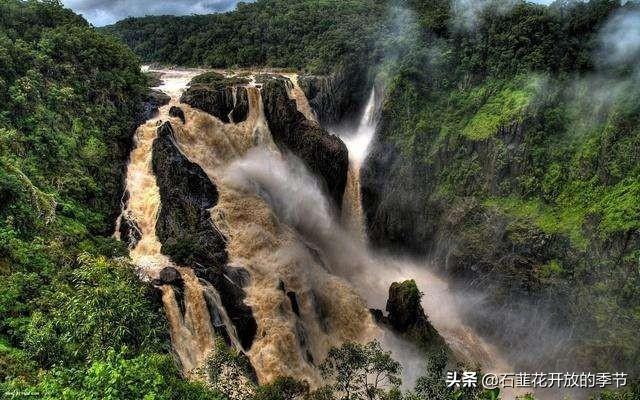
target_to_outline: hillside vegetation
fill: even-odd
[[[380,55],[376,51],[375,43],[382,26],[383,18],[387,12],[385,0],[332,0],[312,1],[263,0],[253,3],[239,3],[236,11],[228,13],[180,17],[172,16],[150,16],[142,18],[128,18],[104,29],[120,37],[146,62],[156,62],[186,66],[207,66],[220,68],[262,66],[307,70],[313,72],[329,72],[338,65],[367,65],[375,62]]]
[[[109,398],[113,399],[156,398],[215,398],[197,386],[182,381],[171,356],[163,312],[147,287],[140,283],[121,243],[109,237],[122,193],[122,178],[131,140],[147,85],[135,55],[120,42],[96,32],[81,18],[53,2],[2,0],[0,4],[0,139],[0,336],[0,398]]]
[[[621,50],[626,19],[640,16],[637,4],[603,0],[584,2],[557,2],[549,7],[519,2],[507,9],[484,8],[472,21],[465,20],[445,1],[411,2],[418,40],[402,40],[404,54],[390,75],[379,135],[363,177],[365,206],[371,239],[380,246],[437,256],[444,270],[487,291],[495,307],[470,317],[490,334],[505,316],[492,310],[513,308],[520,315],[538,315],[539,309],[525,304],[546,304],[542,312],[556,327],[573,332],[559,356],[590,369],[622,369],[638,375],[640,362],[640,296],[640,209],[637,202],[640,186],[640,84],[636,67],[640,54],[630,49]],[[513,352],[532,355],[524,363],[539,366],[531,341],[543,352],[542,339],[528,338],[528,331],[513,330],[509,335],[521,335],[522,345]],[[495,340],[510,342],[511,336],[502,336]],[[529,330],[543,323],[539,319]]]

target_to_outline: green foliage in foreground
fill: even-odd
[[[110,350],[101,361],[94,361],[84,369],[55,368],[48,372],[40,375],[38,383],[34,385],[29,385],[19,381],[13,381],[0,387],[10,399],[31,399],[35,398],[48,400],[69,399],[95,399],[114,400],[129,399],[160,400],[223,400],[223,396],[213,393],[200,384],[186,382],[180,376],[170,355],[144,354],[129,359],[125,354]]]
[[[148,80],[141,74],[137,58],[121,43],[94,30],[83,20],[54,1],[38,2],[34,1],[0,0],[0,133],[0,398],[25,399],[219,399],[218,395],[182,380],[170,356],[167,329],[163,314],[148,287],[142,284],[125,258],[126,249],[114,239],[108,238],[119,202],[119,191],[130,139]]]

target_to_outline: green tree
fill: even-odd
[[[298,381],[290,377],[279,377],[273,382],[259,387],[256,391],[254,398],[254,400],[300,400],[306,398],[309,394],[309,387],[308,383]]]
[[[383,351],[379,342],[375,341],[366,344],[362,344],[350,342],[336,348],[331,349],[326,359],[320,367],[323,378],[329,382],[329,387],[339,399],[349,400],[378,399],[384,398],[395,388],[399,387],[401,383],[399,376],[401,369],[401,365],[391,357],[391,353]]]

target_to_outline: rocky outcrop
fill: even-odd
[[[250,275],[244,268],[233,267],[225,265],[221,268],[196,268],[196,275],[209,282],[216,288],[227,313],[236,328],[241,344],[245,350],[249,350],[255,337],[257,330],[257,324],[253,316],[252,309],[244,303],[246,296],[244,289],[249,283]]]
[[[178,118],[183,124],[187,121],[186,120],[184,112],[181,108],[176,106],[172,106],[169,111],[169,116],[174,118]]]
[[[211,73],[207,73],[194,78],[191,85],[182,95],[180,101],[194,107],[206,112],[226,123],[232,122],[237,123],[244,121],[248,115],[249,105],[248,96],[246,88],[240,85],[249,82],[243,78],[226,78],[219,74]]]
[[[321,128],[315,123],[307,120],[303,114],[297,110],[295,101],[289,98],[286,86],[292,84],[284,77],[261,77],[262,87],[261,92],[266,119],[274,141],[284,151],[290,151],[304,162],[311,172],[318,177],[332,199],[336,208],[340,208],[346,183],[349,162],[347,148],[340,139]]]
[[[166,121],[158,130],[158,136],[153,145],[152,164],[161,196],[161,205],[156,226],[156,233],[162,244],[163,253],[168,254],[181,264],[197,264],[223,266],[226,262],[225,239],[213,225],[208,210],[216,204],[218,199],[218,191],[201,167],[187,159],[175,145],[172,126]]]
[[[171,101],[170,96],[159,90],[151,89],[143,103],[142,112],[139,118],[138,125],[149,119],[154,118],[157,114],[159,108],[166,105]]]
[[[243,288],[248,284],[249,274],[227,266],[226,238],[221,234],[212,222],[209,211],[218,201],[217,189],[200,166],[188,160],[175,145],[173,129],[169,122],[165,122],[158,130],[158,136],[153,145],[152,165],[160,192],[161,205],[156,226],[156,233],[162,245],[162,252],[170,256],[174,262],[193,268],[198,277],[211,283],[219,293],[224,307],[235,326],[244,347],[248,350],[256,334],[257,326],[250,307],[244,304],[245,294]]]
[[[142,234],[136,222],[124,214],[120,218],[120,223],[119,228],[120,238],[130,249],[135,247],[142,237]]]
[[[421,305],[421,299],[423,295],[419,290],[414,280],[409,280],[401,283],[393,283],[389,289],[389,296],[386,306],[387,316],[380,310],[371,310],[372,315],[377,322],[389,326],[397,332],[405,335],[427,350],[434,351],[448,350],[446,343],[429,321]]]
[[[163,284],[167,284],[174,285],[180,287],[184,285],[183,279],[180,273],[176,268],[172,267],[165,267],[160,271],[159,276],[160,282]]]
[[[249,109],[249,102],[247,89],[242,86],[236,87],[236,92],[235,105],[231,114],[231,120],[235,123],[239,123],[245,121],[248,115]]]
[[[209,85],[198,84],[188,88],[181,97],[180,102],[209,113],[222,121],[226,123],[230,123],[229,115],[234,107],[233,88],[229,87],[219,88],[208,86]]]
[[[298,77],[298,84],[305,94],[312,108],[316,114],[322,126],[330,126],[339,123],[356,122],[360,111],[367,98],[367,92],[370,88],[371,82],[364,67],[354,66],[349,68],[339,70],[329,75],[302,75]]]

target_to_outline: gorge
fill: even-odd
[[[377,340],[405,365],[403,380],[410,388],[424,366],[419,346],[451,349],[452,360],[481,364],[486,371],[505,372],[511,369],[498,351],[463,321],[460,309],[463,300],[426,266],[372,253],[365,241],[359,182],[360,168],[376,129],[381,94],[372,89],[355,130],[334,129],[346,144],[319,127],[295,76],[244,72],[240,84],[231,75],[214,77],[224,84],[213,90],[233,92],[228,114],[233,115],[244,93],[248,107],[244,121],[229,118],[226,122],[200,109],[205,99],[190,97],[187,82],[204,71],[175,69],[158,71],[162,84],[157,88],[166,92],[172,99],[160,108],[157,116],[138,128],[127,174],[127,199],[117,234],[124,239],[122,227],[132,227],[139,235],[128,243],[140,277],[158,286],[170,326],[173,347],[186,374],[195,376],[215,350],[215,337],[220,337],[247,356],[261,384],[282,376],[291,376],[318,386],[321,381],[318,368],[330,348],[344,342]],[[375,322],[368,309],[384,309],[391,283],[411,279],[426,293],[421,304],[437,332],[425,318],[421,343],[405,337],[392,325]],[[315,149],[312,154],[286,143],[277,146],[269,126],[283,130],[278,125],[297,119],[303,128],[316,130],[329,145],[312,143]],[[323,167],[309,163],[324,161],[336,142],[349,157],[349,164],[342,168],[344,194],[330,196],[322,179],[341,180],[337,176],[310,173]],[[214,109],[221,105],[211,93],[207,103]],[[267,91],[284,89],[276,100]],[[296,108],[282,111],[287,103]],[[270,121],[276,115],[281,121]]]
[[[640,118],[640,6],[637,1],[601,0],[536,1],[390,0],[254,0],[224,13],[184,16],[182,4],[166,15],[129,18],[98,28],[68,8],[70,1],[1,0],[0,9],[0,261],[0,398],[194,400],[462,400],[513,399],[635,400],[640,397]],[[490,377],[494,374],[513,373],[523,388],[455,384],[456,376]],[[577,386],[548,389],[532,378],[563,373],[566,385],[582,375]],[[127,2],[85,2],[85,11],[127,6]],[[151,3],[139,1],[135,9],[147,13]]]

